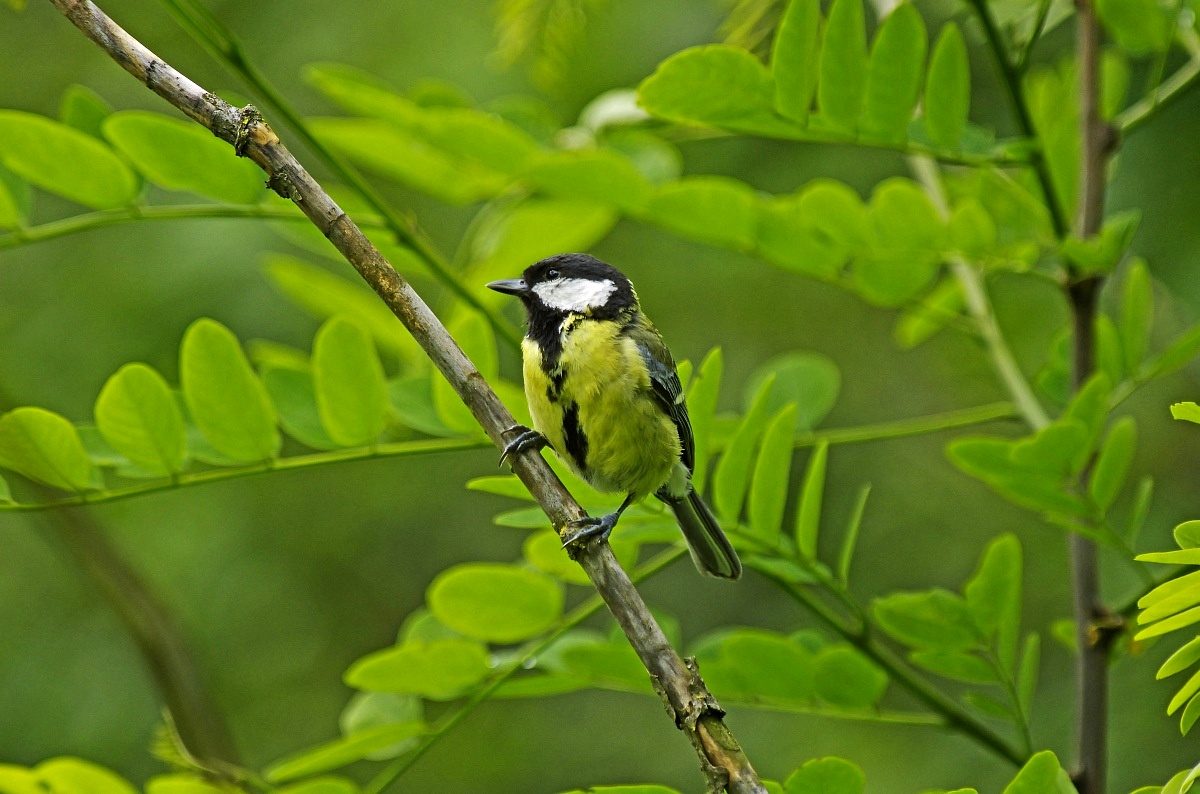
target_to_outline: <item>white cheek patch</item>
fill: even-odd
[[[551,308],[566,311],[584,313],[590,308],[604,305],[618,286],[610,279],[598,280],[571,278],[561,278],[548,282],[540,283],[534,286],[533,290],[544,304]]]

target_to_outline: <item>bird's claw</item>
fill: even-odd
[[[562,547],[566,548],[579,545],[591,538],[606,540],[615,527],[620,513],[611,513],[601,517],[594,517],[586,516],[570,522],[564,528]]]
[[[548,439],[542,434],[523,425],[518,424],[507,429],[505,433],[519,431],[519,435],[505,445],[497,465],[502,467],[507,459],[528,449],[541,449],[549,444]]]

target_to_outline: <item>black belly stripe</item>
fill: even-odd
[[[588,450],[588,440],[579,421],[578,404],[570,403],[564,412],[563,419],[563,426],[567,453],[574,459],[580,469],[587,469],[586,461]]]

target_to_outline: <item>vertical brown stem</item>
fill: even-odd
[[[1111,634],[1101,629],[1109,612],[1101,600],[1097,549],[1093,542],[1075,533],[1070,539],[1074,615],[1078,648],[1076,663],[1077,768],[1072,778],[1080,794],[1104,794],[1106,788],[1108,663]],[[1107,158],[1112,144],[1112,131],[1099,114],[1099,27],[1092,0],[1076,0],[1081,146],[1080,179],[1074,234],[1081,239],[1097,235],[1102,225]],[[1095,370],[1095,346],[1094,329],[1100,280],[1096,275],[1081,275],[1071,266],[1072,282],[1068,291],[1074,324],[1072,382],[1077,392]],[[1085,486],[1090,474],[1085,470],[1080,481]]]

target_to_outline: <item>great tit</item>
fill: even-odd
[[[627,507],[651,493],[672,508],[699,571],[721,578],[736,579],[742,574],[740,560],[709,509],[691,485],[695,459],[694,442],[683,391],[672,356],[658,331],[641,310],[632,282],[616,268],[589,255],[576,253],[552,256],[528,267],[521,278],[490,282],[488,288],[521,298],[527,313],[528,329],[522,344],[524,385],[535,429],[513,428],[518,434],[504,449],[501,459],[526,449],[550,446],[569,468],[599,491],[627,494],[619,509],[605,516],[583,518],[569,528],[565,546],[593,536],[607,537]]]

